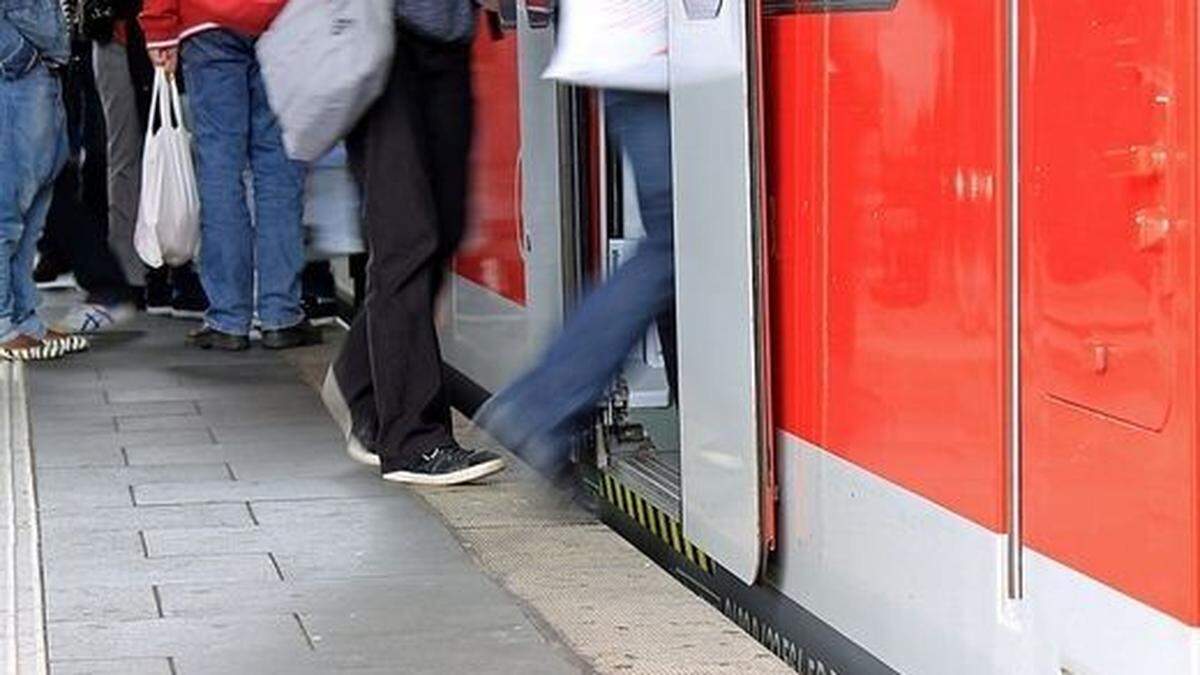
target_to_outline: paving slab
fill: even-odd
[[[51,662],[51,675],[174,675],[171,660],[164,658],[148,658],[140,659],[63,660]]]

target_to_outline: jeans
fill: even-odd
[[[19,334],[41,339],[47,330],[36,314],[38,296],[32,274],[37,242],[41,234],[49,207],[55,178],[67,158],[66,125],[59,80],[40,64],[24,76],[15,80],[0,80],[0,176],[0,260],[4,263],[0,270],[0,341],[9,341]]]
[[[606,93],[606,114],[613,139],[627,152],[634,170],[640,209],[647,235],[631,259],[616,270],[609,280],[587,296],[565,325],[563,331],[533,369],[499,394],[481,413],[481,421],[501,441],[540,468],[550,469],[566,461],[565,435],[575,421],[595,404],[624,365],[627,355],[657,316],[668,314],[674,302],[674,252],[669,105],[666,95],[626,92]]]
[[[280,128],[269,106],[252,39],[215,28],[186,39],[180,57],[190,99],[201,206],[201,279],[211,304],[204,321],[209,328],[232,335],[248,335],[255,311],[255,283],[257,270],[257,311],[263,330],[279,330],[302,322],[300,274],[305,262],[302,227],[304,168],[286,156]],[[251,171],[255,214],[251,219],[243,176],[248,166]]]

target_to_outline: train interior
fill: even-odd
[[[679,519],[681,512],[681,487],[679,413],[668,372],[668,351],[673,329],[663,330],[665,324],[673,323],[673,316],[664,316],[652,327],[630,353],[624,372],[614,386],[603,415],[597,446],[599,463],[610,470],[615,477],[637,490],[661,510]],[[601,269],[606,275],[635,252],[638,242],[644,235],[639,214],[633,171],[627,159],[614,148],[606,148],[607,192],[602,244],[605,254]]]

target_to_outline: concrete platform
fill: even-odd
[[[386,483],[341,453],[342,442],[313,389],[331,354],[329,346],[281,355],[257,349],[236,355],[185,350],[182,339],[190,324],[145,317],[122,332],[97,338],[92,351],[59,363],[2,368],[6,433],[6,534],[11,552],[5,558],[5,664],[12,673],[98,674],[305,673],[788,673],[781,663],[628,545],[520,465],[484,485],[417,492]],[[489,446],[490,441],[460,418],[459,431],[466,443]]]

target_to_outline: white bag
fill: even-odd
[[[395,0],[289,0],[271,26],[258,40],[256,50],[269,101],[282,129],[285,148],[291,159],[312,163],[329,152],[353,127],[383,90],[389,77],[395,44],[394,23]]]
[[[184,265],[194,257],[200,241],[200,200],[191,150],[191,136],[184,125],[181,100],[175,79],[167,77],[161,68],[155,72],[149,124],[144,147],[140,201],[134,240],[135,248],[144,262],[152,267]]]
[[[306,184],[303,222],[306,230],[307,255],[310,260],[322,260],[364,252],[365,248],[362,237],[361,224],[361,200],[359,188],[348,167],[345,147],[339,143],[332,151],[310,166]]]
[[[543,77],[589,87],[662,92],[668,90],[668,21],[667,0],[561,0],[556,50]]]

